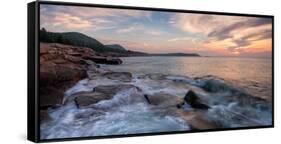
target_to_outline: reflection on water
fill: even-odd
[[[272,97],[272,63],[271,59],[261,58],[241,58],[219,57],[126,57],[121,59],[125,62],[121,65],[109,67],[117,71],[129,71],[135,73],[140,73],[144,74],[151,73],[157,73],[177,75],[181,75],[193,77],[200,77],[208,75],[212,75],[226,80],[231,82],[237,86],[242,88],[249,93],[255,96],[261,97],[271,101]]]

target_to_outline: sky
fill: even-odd
[[[164,12],[156,11],[130,10],[73,6],[51,5],[44,4],[40,6],[40,27],[52,32],[80,32],[96,39],[104,44],[119,44],[127,49],[137,51],[152,53],[197,53],[203,56],[227,56],[250,57],[271,57],[272,47],[272,20],[269,18],[218,15],[187,13]]]

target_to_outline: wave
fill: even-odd
[[[168,94],[177,97],[183,98],[188,91],[192,90],[196,92],[200,98],[204,99],[210,107],[204,114],[207,119],[225,128],[238,127],[268,125],[272,125],[272,111],[271,103],[263,99],[252,96],[241,89],[222,79],[212,76],[193,78],[175,75],[156,74],[133,74],[132,81],[125,83],[135,86],[128,89],[122,90],[115,94],[112,99],[103,100],[91,105],[87,108],[79,109],[72,100],[67,100],[64,106],[54,109],[49,109],[49,113],[53,121],[41,124],[41,138],[45,139],[75,137],[114,135],[159,132],[193,130],[190,126],[184,119],[179,116],[174,114],[174,110],[166,107],[159,107],[148,104],[146,99],[143,96],[144,94],[151,95],[162,93]],[[101,77],[97,77],[94,79],[86,79],[82,80],[65,92],[65,99],[72,98],[81,92],[91,92],[96,86],[105,85],[119,85],[125,82],[122,82]],[[183,110],[190,111],[195,110],[186,103]]]
[[[252,95],[248,93],[244,90],[220,78],[214,76],[210,76],[198,77],[193,79],[182,77],[171,78],[173,80],[179,82],[187,83],[194,86],[201,88],[208,93],[204,98],[208,100],[208,104],[212,107],[208,111],[208,115],[209,119],[221,124],[224,127],[242,127],[249,126],[268,125],[272,125],[272,106],[271,102],[261,98]]]
[[[41,138],[44,139],[62,138],[73,137],[99,136],[110,135],[130,134],[143,133],[160,132],[175,131],[179,131],[190,130],[190,127],[180,118],[173,115],[166,115],[167,111],[166,109],[155,109],[153,106],[149,105],[141,94],[138,89],[132,88],[117,93],[111,100],[104,100],[92,105],[88,108],[82,109],[77,108],[74,102],[69,101],[63,106],[59,108],[49,110],[49,114],[54,120],[50,122],[41,124]],[[79,82],[73,87],[66,92],[66,97],[70,98],[74,95],[80,92],[92,90],[93,84],[90,80],[86,79]]]

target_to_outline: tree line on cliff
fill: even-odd
[[[118,56],[196,56],[194,57],[199,56],[201,55],[194,53],[169,53],[161,54],[163,53],[156,54],[152,54],[141,52],[136,51],[128,50],[119,44],[117,44],[105,45],[94,38],[88,36],[84,34],[77,32],[61,32],[63,33],[56,32],[52,32],[48,31],[44,28],[43,28],[41,29],[40,30],[40,42],[53,43],[58,43],[70,45],[90,48],[97,52],[104,53],[111,53],[111,55]]]

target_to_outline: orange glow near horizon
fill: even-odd
[[[113,9],[80,7],[76,6],[70,7],[64,6],[42,5],[40,9],[40,20],[41,28],[45,27],[48,31],[57,32],[79,32],[85,34],[98,40],[105,44],[120,44],[127,49],[132,50],[150,53],[171,53],[175,52],[188,53],[197,53],[204,56],[250,56],[266,57],[271,56],[272,48],[272,19],[265,17],[229,16],[225,15],[197,14],[185,13],[173,13],[152,11],[130,10]]]

